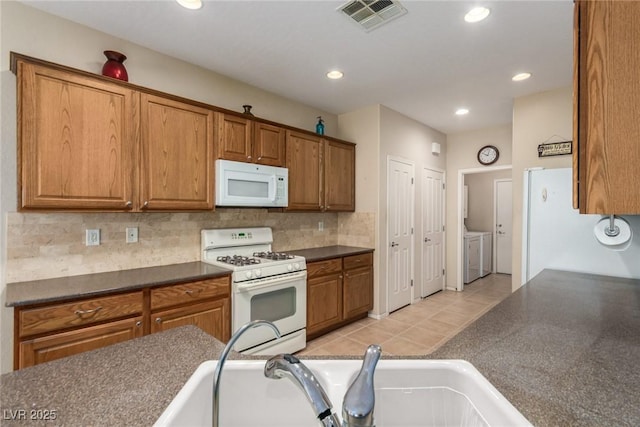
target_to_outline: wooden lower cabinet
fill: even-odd
[[[19,343],[18,359],[15,363],[17,369],[23,368],[92,350],[143,336],[143,317],[138,317],[92,326],[70,331],[48,335],[42,337],[24,340]]]
[[[213,302],[195,304],[173,309],[152,313],[151,333],[161,332],[173,328],[188,325],[193,325],[197,326],[204,331],[224,342],[228,341],[230,337],[230,298],[224,298]]]
[[[367,316],[368,311],[373,308],[373,259],[372,252],[358,255],[342,257],[316,262],[307,263],[307,339],[314,339],[328,332]]]
[[[338,274],[330,274],[330,275],[309,279],[307,285],[307,334],[310,335],[339,323],[343,320],[342,309],[342,275]]]
[[[146,333],[153,333],[185,325],[195,325],[223,342],[229,341],[231,331],[230,276],[214,278],[140,290],[132,292],[15,308],[14,343],[14,369],[19,369],[96,349],[142,336]]]
[[[368,313],[373,307],[373,271],[372,267],[363,267],[356,269],[346,271],[344,275],[343,290],[343,312],[344,318],[349,318]]]

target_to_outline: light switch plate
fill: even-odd
[[[93,246],[100,245],[100,229],[86,229],[86,238],[85,242],[86,246]]]

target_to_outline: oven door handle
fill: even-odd
[[[284,276],[274,277],[276,278],[261,279],[259,283],[252,282],[248,282],[240,283],[236,285],[236,292],[247,292],[261,289],[269,287],[273,287],[278,285],[291,283],[293,281],[306,278],[306,269],[305,271],[301,271],[294,274],[288,274]]]

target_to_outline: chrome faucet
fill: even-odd
[[[374,371],[381,354],[381,346],[373,344],[369,346],[366,351],[361,369],[356,378],[347,391],[343,401],[343,422],[341,423],[336,415],[332,410],[332,405],[324,390],[311,371],[298,359],[294,356],[289,354],[279,354],[268,359],[265,365],[264,373],[267,378],[278,379],[287,376],[303,391],[312,406],[317,417],[325,427],[374,427],[373,410],[374,412],[375,395],[373,381]]]
[[[216,365],[214,373],[213,392],[213,404],[212,423],[213,427],[219,427],[219,402],[220,380],[223,367],[231,350],[238,339],[248,330],[261,325],[265,325],[271,327],[278,339],[281,335],[279,329],[271,322],[264,320],[254,320],[244,325],[234,333],[226,345]]]
[[[362,367],[358,375],[347,391],[343,400],[342,414],[344,427],[373,427],[374,423],[373,412],[374,412],[375,396],[373,380],[375,368],[381,355],[381,346],[374,344],[368,347],[364,355]]]
[[[339,419],[332,410],[332,405],[324,390],[311,371],[298,359],[294,356],[289,354],[279,354],[268,359],[265,365],[264,373],[267,378],[278,379],[287,376],[304,392],[312,407],[317,417],[325,427],[341,427]]]

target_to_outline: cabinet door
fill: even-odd
[[[36,208],[94,210],[127,210],[133,208],[134,156],[139,95],[135,92],[120,85],[107,83],[90,77],[47,68],[19,61],[18,66],[18,135],[19,207],[23,209]]]
[[[638,74],[640,67],[640,25],[640,2],[630,1],[577,1],[574,33],[578,38],[575,47],[575,85],[574,108],[578,111],[574,116],[574,186],[578,198],[573,200],[579,207],[581,213],[598,214],[640,214],[640,175],[637,168],[640,163],[640,123],[637,106],[640,93]]]
[[[148,94],[141,94],[142,166],[141,195],[141,210],[204,210],[213,209],[214,203],[213,193],[214,131],[214,114],[211,110],[180,102]]]
[[[185,325],[194,325],[225,343],[230,339],[230,298],[223,298],[209,302],[189,305],[178,308],[161,311],[152,313],[151,333],[154,333]]]
[[[255,122],[254,127],[253,152],[253,159],[256,163],[280,167],[284,167],[286,163],[285,154],[285,130],[279,127],[263,123]]]
[[[336,324],[342,320],[342,276],[339,274],[332,274],[307,280],[307,335],[310,336],[317,332]]]
[[[325,141],[324,149],[325,199],[325,210],[330,211],[355,211],[355,146],[351,144],[346,144],[333,141]]]
[[[129,319],[121,320],[57,334],[19,341],[18,358],[14,364],[16,369],[21,369],[27,367],[96,349],[143,336],[142,316]]]
[[[343,314],[345,319],[363,314],[373,309],[373,271],[372,267],[364,267],[345,271],[343,289],[343,304],[344,310]]]
[[[287,131],[286,140],[286,164],[289,171],[289,203],[288,210],[319,211],[323,209],[322,172],[322,139],[305,134],[291,131]]]
[[[217,126],[218,130],[217,141],[217,157],[222,159],[245,162],[252,162],[252,121],[242,117],[220,113],[216,113]]]

